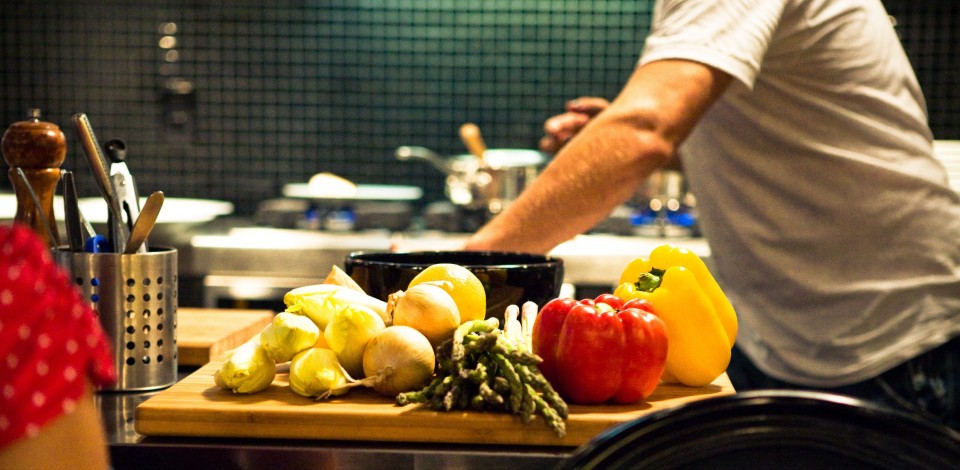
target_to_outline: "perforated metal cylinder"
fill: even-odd
[[[102,390],[134,391],[151,390],[167,387],[176,382],[177,372],[176,317],[177,305],[177,250],[172,248],[152,247],[148,253],[126,254],[58,251],[57,261],[70,272],[73,281],[97,313],[105,331],[112,343],[118,380],[114,386]]]

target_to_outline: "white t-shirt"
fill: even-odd
[[[944,168],[933,157],[924,99],[911,67],[880,0],[659,0],[641,64],[664,59],[689,59],[724,71],[736,78],[729,89],[709,111],[681,148],[685,170],[697,199],[702,229],[710,244],[713,272],[736,308],[742,326],[736,342],[763,372],[783,380],[818,387],[834,387],[866,380],[960,334],[960,197],[949,188]]]

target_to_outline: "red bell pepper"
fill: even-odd
[[[556,298],[543,306],[533,326],[532,337],[532,351],[543,359],[540,369],[544,376],[557,390],[565,400],[580,404],[596,404],[611,401],[622,404],[635,403],[649,397],[658,384],[665,366],[668,344],[665,324],[654,314],[652,304],[643,300],[636,300],[626,303],[611,294],[604,294],[594,299],[575,300],[568,298]]]

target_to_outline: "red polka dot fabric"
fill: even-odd
[[[68,276],[56,263],[45,244],[28,228],[15,226],[0,226],[0,448],[21,438],[35,436],[43,426],[56,418],[73,410],[84,391],[86,377],[98,386],[106,386],[115,382],[116,374],[110,344],[94,313],[70,282]]]

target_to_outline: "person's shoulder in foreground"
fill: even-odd
[[[94,385],[106,386],[117,380],[110,346],[95,314],[71,285],[67,275],[60,269],[42,241],[29,229],[16,225],[0,227],[0,398],[0,468],[109,468],[106,443],[94,398]]]

